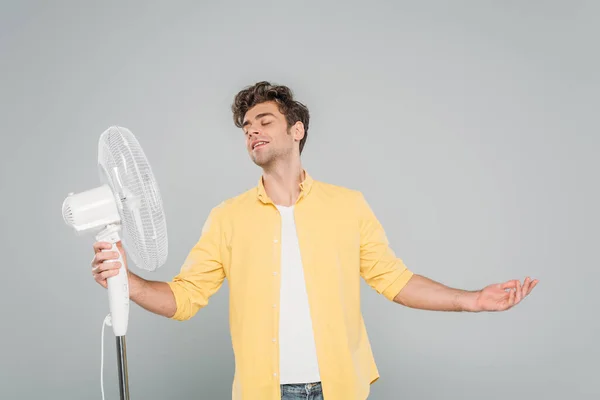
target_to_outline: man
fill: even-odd
[[[198,241],[187,256],[179,274],[169,282],[147,281],[129,271],[131,299],[146,310],[176,320],[190,319],[228,279],[230,290],[230,324],[235,363],[235,373],[232,389],[233,400],[307,399],[344,400],[364,400],[369,396],[370,384],[379,378],[360,309],[360,278],[389,300],[408,307],[430,310],[479,312],[507,310],[521,301],[539,282],[526,278],[523,284],[518,280],[490,285],[477,292],[453,289],[410,271],[390,248],[384,230],[360,192],[314,180],[302,167],[301,156],[308,134],[309,110],[295,99],[289,88],[260,82],[237,93],[232,107],[235,124],[243,130],[247,150],[253,162],[264,170],[256,187],[224,202],[211,210]],[[106,288],[106,278],[116,275],[119,263],[103,261],[115,259],[118,255],[101,251],[111,247],[105,243],[96,243],[93,273],[96,281]]]

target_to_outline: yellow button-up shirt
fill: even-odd
[[[299,242],[324,398],[328,400],[365,400],[368,396],[371,383],[379,378],[360,308],[360,276],[379,293],[391,301],[407,283],[413,274],[391,250],[384,231],[362,194],[358,191],[314,180],[307,173],[300,186],[301,192],[293,210]],[[232,393],[232,400],[280,400],[279,357],[278,337],[279,315],[281,242],[279,212],[265,191],[261,177],[257,187],[225,201],[212,209],[204,225],[199,239],[191,250],[179,272],[169,284],[176,299],[177,310],[172,319],[187,320],[205,305],[227,277],[229,285],[229,318],[235,365]]]

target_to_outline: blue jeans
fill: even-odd
[[[285,384],[281,385],[281,400],[324,400],[322,392],[322,387],[320,382],[314,382],[316,383],[298,384]]]

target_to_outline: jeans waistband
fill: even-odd
[[[289,384],[282,384],[281,387],[282,394],[291,393],[304,394],[308,394],[306,395],[321,393],[322,389],[321,382],[313,382],[309,383]]]

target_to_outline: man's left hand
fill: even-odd
[[[539,281],[536,279],[531,280],[528,276],[522,284],[519,280],[511,280],[503,283],[493,284],[486,287],[479,292],[475,302],[476,311],[504,311],[513,307],[519,303],[527,296],[528,296]]]

